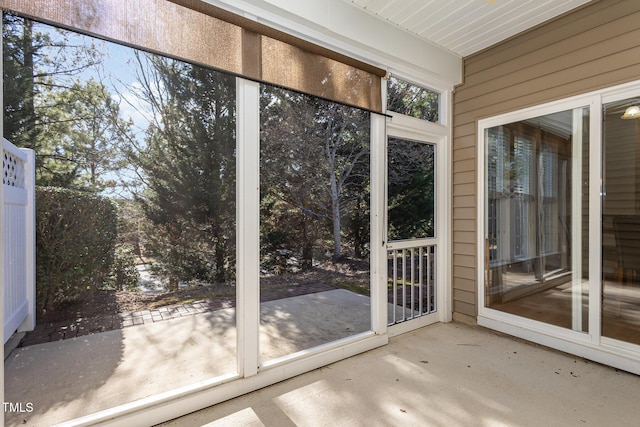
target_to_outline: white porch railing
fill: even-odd
[[[387,250],[389,297],[389,307],[390,305],[388,324],[390,326],[402,322],[437,312],[436,277],[435,261],[436,255],[436,245],[427,245],[413,246],[416,244],[410,241],[394,245]]]
[[[0,222],[2,233],[2,246],[0,250],[2,257],[2,283],[4,288],[3,321],[4,344],[15,331],[23,331],[34,330],[35,324],[35,153],[28,149],[20,149],[3,138],[3,183],[1,196],[2,204],[2,215]]]

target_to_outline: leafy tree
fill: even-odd
[[[142,237],[142,231],[145,226],[145,218],[140,205],[134,200],[130,198],[118,198],[114,200],[118,207],[118,246],[132,248],[133,253],[138,259],[142,260],[145,243]]]
[[[176,289],[179,281],[196,279],[220,282],[232,279],[234,275],[235,245],[235,84],[234,77],[186,63],[158,56],[138,53],[136,57],[138,62],[138,78],[142,85],[138,94],[153,112],[153,119],[147,131],[144,144],[139,144],[129,151],[129,158],[138,168],[139,177],[145,184],[144,190],[135,194],[151,227],[146,234],[147,246],[156,258],[156,270],[169,277],[170,289]]]
[[[402,80],[392,77],[388,79],[387,90],[387,108],[391,111],[433,122],[438,122],[439,118],[439,114],[440,94]]]
[[[49,110],[50,123],[45,127],[45,135],[58,142],[43,159],[38,174],[38,182],[66,187],[99,191],[116,186],[112,173],[124,167],[123,148],[131,138],[130,129],[133,124],[120,118],[119,106],[115,102],[105,85],[92,78],[85,82],[76,81],[69,89],[53,93],[43,103],[53,103],[55,107]]]
[[[95,76],[103,58],[93,39],[6,13],[3,18],[4,111],[4,136],[18,146],[34,149],[36,153],[36,178],[39,185],[50,185],[68,188],[102,190],[115,184],[107,178],[110,172],[123,166],[116,146],[129,138],[131,124],[121,119],[119,109],[105,85],[82,74],[90,70]]]
[[[63,302],[78,299],[95,289],[108,275],[112,266],[117,233],[117,208],[110,199],[84,192],[48,187],[36,187],[36,294],[37,306],[40,313],[56,309]]]
[[[103,283],[103,288],[108,289],[125,290],[134,291],[138,289],[140,285],[140,274],[136,267],[136,257],[132,246],[125,245],[115,246],[113,258],[113,263],[109,275]]]
[[[289,248],[297,248],[302,260],[302,267],[308,267],[312,264],[313,247],[317,239],[325,239],[332,242],[331,249],[334,260],[342,256],[343,219],[351,210],[360,193],[368,191],[369,128],[368,115],[362,111],[336,103],[264,85],[262,94],[261,179],[263,183],[263,240],[271,230],[277,230],[279,222],[296,226],[287,228],[290,237],[288,242]]]
[[[49,38],[40,33],[34,33],[33,21],[3,13],[3,43],[4,127],[4,136],[15,144],[28,148],[35,149],[38,141],[40,141],[39,130],[36,126],[35,101],[37,76],[34,66],[34,56],[50,42]]]
[[[353,179],[351,185],[347,186],[345,193],[346,207],[344,210],[344,224],[342,233],[346,236],[347,248],[352,256],[359,259],[366,258],[369,253],[370,231],[370,194],[369,165],[361,164],[357,173],[353,175]]]
[[[389,142],[388,147],[388,217],[389,239],[403,239],[433,236],[435,208],[434,201],[434,146],[417,142],[392,138]]]
[[[261,99],[261,193],[261,215],[263,250],[267,251],[263,258],[278,250],[294,250],[300,259],[300,267],[307,268],[311,266],[313,261],[313,249],[321,235],[319,224],[328,223],[326,195],[323,186],[322,172],[323,168],[320,144],[313,132],[315,111],[307,96],[298,93],[263,85]]]
[[[347,202],[346,195],[347,186],[357,185],[354,175],[361,163],[369,165],[369,133],[368,116],[365,112],[334,103],[323,103],[319,113],[318,121],[323,139],[324,150],[327,161],[333,230],[333,255],[334,259],[340,258],[342,254],[341,234],[342,228],[342,217],[344,209],[343,203]],[[368,167],[366,170],[368,178]]]

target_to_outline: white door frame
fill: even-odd
[[[451,274],[449,260],[450,247],[449,243],[450,217],[450,167],[450,146],[449,129],[445,126],[395,113],[390,112],[387,121],[387,133],[384,152],[385,162],[384,176],[386,177],[388,161],[387,157],[388,139],[392,137],[430,144],[435,146],[435,225],[435,237],[420,239],[412,239],[413,246],[436,245],[436,299],[437,309],[435,313],[423,316],[396,324],[389,327],[389,336],[395,336],[437,322],[451,322]],[[388,242],[387,237],[387,205],[388,201],[387,184],[385,179],[384,229],[385,255],[385,267],[387,249],[393,249],[395,244],[401,244],[405,242]],[[386,293],[386,270],[384,288]]]

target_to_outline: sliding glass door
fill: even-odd
[[[588,331],[588,185],[589,169],[588,108],[577,108],[485,128],[485,135],[485,259],[485,274],[484,301],[485,307],[577,331]]]
[[[578,97],[478,121],[481,153],[478,165],[479,192],[478,281],[478,324],[632,372],[640,372],[640,81]]]
[[[640,146],[638,142],[640,138],[640,115],[632,113],[640,101],[636,98],[631,98],[605,104],[603,111],[603,177],[602,232],[603,285],[602,316],[602,336],[640,345]]]

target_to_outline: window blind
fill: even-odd
[[[377,112],[382,110],[380,78],[386,74],[384,70],[279,31],[198,0],[43,0],[35,1],[13,0],[0,0],[0,8],[37,20],[127,45],[225,71],[254,80],[272,84],[342,103]]]

